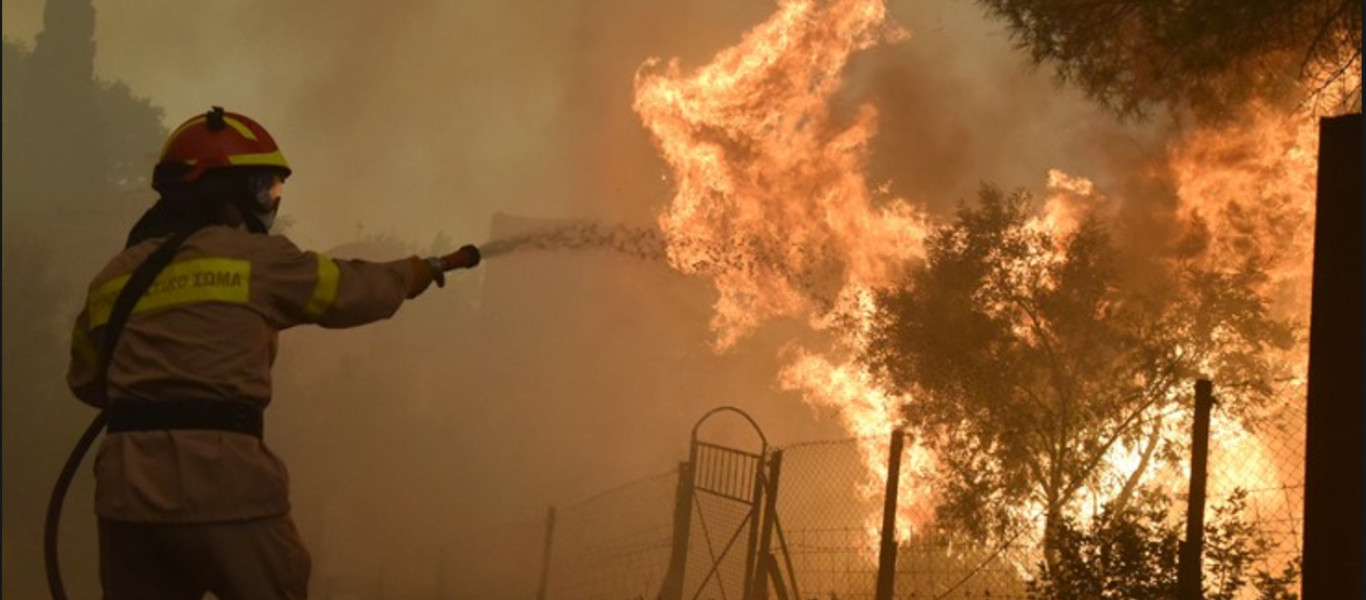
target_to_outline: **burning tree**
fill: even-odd
[[[1008,22],[1018,44],[1028,50],[1036,63],[1052,63],[1063,80],[1077,83],[1089,96],[1121,115],[1139,115],[1158,106],[1191,107],[1203,116],[1224,116],[1253,99],[1288,98],[1313,101],[1318,112],[1360,108],[1361,80],[1361,2],[1357,0],[1274,0],[1256,3],[1239,0],[1204,0],[1189,2],[1126,0],[1100,2],[1091,0],[979,0],[992,14]]]
[[[1059,554],[1066,518],[1084,511],[1123,513],[1162,465],[1175,463],[1182,447],[1185,395],[1196,377],[1208,377],[1220,383],[1222,409],[1249,423],[1273,395],[1280,368],[1266,350],[1289,347],[1295,340],[1293,324],[1274,318],[1253,286],[1260,276],[1256,263],[1228,271],[1212,271],[1185,260],[1148,258],[1164,263],[1156,282],[1130,277],[1103,221],[1091,211],[1069,212],[1063,202],[1051,201],[1040,214],[1033,195],[984,187],[978,207],[962,206],[954,221],[937,229],[927,240],[927,261],[910,271],[904,286],[882,294],[864,360],[888,387],[916,398],[906,409],[907,421],[937,453],[942,484],[938,518],[940,525],[981,538],[1003,539],[1042,516],[1045,561],[1050,572],[1064,566]]]
[[[870,103],[842,113],[832,109],[849,57],[859,50],[905,38],[877,0],[783,1],[775,15],[693,72],[672,61],[649,60],[637,74],[635,106],[669,168],[676,194],[658,219],[669,263],[680,271],[710,279],[717,293],[713,323],[718,351],[729,347],[779,318],[810,325],[810,333],[783,346],[779,383],[814,407],[833,410],[845,428],[866,440],[885,440],[887,430],[907,426],[918,433],[898,515],[899,539],[920,533],[935,502],[941,526],[1001,540],[1042,516],[1048,568],[1059,569],[1058,536],[1065,518],[1085,518],[1108,504],[1119,514],[1154,483],[1168,484],[1187,431],[1186,391],[1198,375],[1216,380],[1222,402],[1215,433],[1248,433],[1283,373],[1303,373],[1294,323],[1308,239],[1303,225],[1312,213],[1312,145],[1271,106],[1219,124],[1174,134],[1163,164],[1145,165],[1173,196],[1128,198],[1133,238],[1162,238],[1163,249],[1124,252],[1111,238],[1106,221],[1078,205],[1052,201],[1037,215],[1032,195],[986,189],[979,207],[963,209],[926,244],[928,213],[868,182],[863,171],[880,114]],[[861,447],[873,485],[887,472],[886,445],[870,442]],[[1145,217],[1190,234],[1180,245],[1144,224]],[[930,481],[943,492],[935,497],[909,481]]]

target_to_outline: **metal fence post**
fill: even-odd
[[[777,575],[776,561],[772,557],[771,544],[776,518],[776,498],[782,459],[782,450],[776,450],[771,455],[765,479],[764,494],[764,507],[759,544],[757,568],[758,572],[753,584],[753,591],[749,598],[756,600],[767,600],[769,579]]]
[[[536,598],[539,600],[546,600],[553,538],[556,518],[556,511],[554,506],[550,506],[548,510],[544,537],[542,561],[539,583]]]
[[[670,562],[659,596],[659,600],[681,600],[682,596],[689,541],[691,515],[693,500],[693,465],[692,460],[680,463],[675,499],[675,508],[673,520],[673,535]],[[696,446],[694,444],[691,458],[695,459]]]
[[[1212,394],[1212,381],[1198,380],[1196,384],[1195,411],[1192,438],[1192,454],[1185,540],[1181,543],[1180,550],[1177,587],[1179,600],[1203,600],[1202,569],[1204,517],[1206,494],[1207,466],[1211,411],[1214,400]]]
[[[904,436],[900,430],[894,430],[891,435],[887,480],[885,496],[878,571],[877,575],[876,600],[891,600],[894,591],[897,550],[897,542],[895,538],[897,503],[899,483],[901,456],[903,452]]]
[[[754,577],[758,563],[758,542],[760,525],[759,521],[764,502],[765,490],[763,455],[755,460],[754,477],[751,498],[748,542],[746,548],[744,577],[742,591],[742,597],[749,598],[748,594],[755,588]]]

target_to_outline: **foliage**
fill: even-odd
[[[1214,516],[1205,529],[1205,564],[1203,597],[1207,600],[1232,600],[1243,597],[1250,583],[1261,600],[1297,600],[1298,595],[1290,590],[1299,588],[1299,556],[1286,564],[1278,575],[1262,569],[1252,570],[1255,565],[1263,564],[1273,545],[1254,525],[1246,520],[1247,492],[1241,488],[1235,490],[1225,501],[1214,507]]]
[[[107,153],[103,163],[105,170],[104,179],[106,186],[135,191],[139,201],[150,201],[150,175],[167,132],[161,125],[164,111],[151,103],[149,99],[136,96],[126,84],[120,81],[100,82],[96,89],[96,98],[100,127],[100,135]]]
[[[1145,492],[1140,500],[1123,507],[1108,505],[1084,527],[1073,517],[1064,518],[1058,530],[1062,544],[1056,564],[1039,566],[1039,576],[1026,584],[1031,600],[1116,600],[1176,598],[1177,569],[1180,558],[1180,525],[1169,518],[1170,501],[1163,495]],[[1205,528],[1203,597],[1207,600],[1232,600],[1254,590],[1262,600],[1294,600],[1298,596],[1290,590],[1298,580],[1298,559],[1287,565],[1279,576],[1260,570],[1253,573],[1253,566],[1265,560],[1271,543],[1245,520],[1246,492],[1239,489],[1213,508],[1214,516]]]
[[[107,256],[105,245],[120,244],[139,205],[120,212],[117,201],[136,193],[139,201],[150,202],[145,185],[165,130],[160,124],[161,109],[136,96],[121,82],[103,82],[92,79],[93,65],[79,66],[93,57],[93,42],[81,27],[92,8],[75,5],[51,8],[49,18],[59,18],[55,25],[50,22],[33,50],[9,38],[3,39],[3,163],[4,251],[6,280],[5,293],[5,363],[7,372],[28,372],[13,365],[31,363],[35,356],[56,356],[63,367],[71,315],[53,312],[77,301],[80,282],[63,275],[74,270],[93,272]],[[93,108],[93,112],[76,115],[61,112],[72,106]],[[23,384],[25,378],[6,378],[6,386]],[[126,217],[111,227],[111,217]],[[64,18],[78,24],[71,29]]]
[[[14,41],[4,39],[4,117],[3,144],[5,217],[45,223],[53,237],[79,238],[87,244],[69,244],[61,247],[104,254],[121,246],[128,227],[153,199],[147,182],[166,131],[161,122],[162,110],[146,99],[137,97],[125,84],[80,77],[81,68],[53,72],[53,68],[73,62],[71,57],[88,56],[93,41],[67,35],[40,36],[38,47],[31,51]],[[64,41],[73,47],[43,47],[44,40]],[[95,268],[88,262],[78,262],[72,266]],[[82,253],[76,260],[89,261]],[[63,255],[58,263],[72,258]]]
[[[1246,493],[1239,489],[1223,504],[1214,508],[1215,515],[1206,528],[1204,555],[1213,567],[1204,574],[1205,600],[1233,600],[1239,590],[1248,583],[1248,572],[1252,562],[1265,555],[1270,546],[1266,539],[1255,537],[1258,531],[1241,517],[1246,507]]]
[[[1028,50],[1036,63],[1053,63],[1061,79],[1077,83],[1091,98],[1122,115],[1138,116],[1158,105],[1188,106],[1204,116],[1217,116],[1254,98],[1275,98],[1297,95],[1307,87],[1312,98],[1330,105],[1319,108],[1333,111],[1332,98],[1348,99],[1349,107],[1360,111],[1361,7],[1360,0],[1201,0],[1185,1],[1105,0],[979,0],[991,14],[1007,22],[1018,45]]]
[[[1268,347],[1286,347],[1293,341],[1290,326],[1268,316],[1265,300],[1252,291],[1255,273],[1215,273],[1172,263],[1168,277],[1141,289],[1124,277],[1122,258],[1099,219],[1087,217],[1070,234],[1051,231],[1034,218],[1031,195],[983,188],[979,207],[961,207],[955,221],[938,229],[927,241],[927,261],[910,273],[905,285],[880,296],[876,326],[864,359],[888,388],[909,392],[917,400],[907,408],[907,420],[937,452],[943,477],[938,519],[969,534],[1002,537],[1028,519],[1021,506],[1044,513],[1046,552],[1059,548],[1054,527],[1081,502],[1113,502],[1120,513],[1146,473],[1177,458],[1183,443],[1170,426],[1183,420],[1194,380],[1205,376],[1221,383],[1221,406],[1235,416],[1251,416],[1273,393],[1268,381],[1279,372],[1264,353]],[[1111,459],[1118,452],[1137,459],[1126,471],[1118,471]]]
[[[1028,583],[1029,598],[1040,600],[1114,600],[1175,598],[1180,541],[1178,528],[1167,524],[1167,504],[1157,495],[1145,495],[1141,501],[1122,506],[1110,505],[1093,518],[1089,527],[1082,527],[1073,516],[1064,517],[1058,528],[1060,547],[1055,565],[1040,565],[1040,576]]]
[[[1299,595],[1291,590],[1296,589],[1301,576],[1301,557],[1297,556],[1282,568],[1280,573],[1273,573],[1260,569],[1254,576],[1254,587],[1259,591],[1258,600],[1299,600]]]

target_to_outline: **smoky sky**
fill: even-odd
[[[680,58],[684,67],[698,66],[773,13],[774,3],[755,0],[630,0],[375,3],[346,1],[157,2],[96,2],[96,76],[120,81],[164,109],[167,128],[215,104],[250,115],[269,128],[296,171],[284,193],[291,238],[304,248],[375,259],[395,258],[430,247],[439,237],[453,246],[518,232],[546,218],[648,226],[670,200],[667,170],[631,107],[635,71],[648,57]],[[715,291],[656,262],[597,249],[571,253],[531,252],[500,257],[405,306],[392,320],[351,331],[297,330],[283,333],[266,439],[291,468],[296,518],[316,558],[315,584],[341,571],[382,578],[383,556],[438,549],[483,524],[539,516],[548,505],[584,497],[627,481],[668,471],[686,456],[688,433],[702,412],[729,404],[751,412],[775,444],[841,437],[836,421],[774,385],[782,350],[802,328],[801,323],[770,323],[723,355],[712,353],[708,328]],[[1006,33],[968,1],[891,1],[890,16],[912,33],[908,40],[856,56],[838,102],[876,104],[881,115],[868,166],[870,182],[938,212],[972,196],[983,181],[1039,188],[1052,166],[1121,189],[1148,184],[1128,179],[1133,166],[1161,158],[1161,124],[1124,125],[1088,105],[1012,49]],[[88,481],[73,488],[67,509],[72,554],[93,553]],[[43,12],[39,0],[4,0],[4,34],[31,46]],[[38,566],[36,538],[5,539],[6,592],[27,593],[9,581],[15,565]],[[25,458],[34,468],[22,481],[7,473],[5,487],[50,485],[63,456],[55,452]],[[74,411],[55,436],[74,440],[85,414]],[[60,340],[72,314],[48,315]],[[1151,207],[1169,201],[1157,185]]]
[[[425,242],[440,232],[479,242],[487,235],[491,213],[649,221],[668,200],[663,168],[630,105],[632,75],[646,57],[676,57],[695,67],[769,15],[776,6],[767,1],[635,2],[406,2],[402,9],[366,3],[309,1],[212,3],[164,1],[127,4],[96,2],[96,72],[101,78],[122,80],[164,109],[168,128],[215,103],[255,116],[272,131],[296,169],[283,211],[298,220],[292,234],[303,244],[334,244],[364,232],[386,231]],[[1006,31],[969,2],[889,2],[889,15],[913,34],[908,41],[864,52],[849,69],[846,99],[878,105],[882,118],[869,178],[918,203],[936,205],[971,196],[982,179],[1008,186],[1036,186],[1050,166],[1105,180],[1101,134],[1132,145],[1152,127],[1122,127],[1073,92],[1055,85],[1047,68],[1034,69],[1011,46]],[[41,1],[6,0],[5,35],[29,41],[40,26]]]

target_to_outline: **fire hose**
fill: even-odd
[[[107,418],[102,410],[91,422],[72,449],[53,488],[46,515],[44,529],[44,558],[49,590],[54,600],[67,600],[58,564],[57,539],[62,508],[66,494],[76,470],[95,439],[104,428]]]
[[[137,300],[141,298],[161,271],[168,265],[176,250],[198,227],[176,232],[135,270],[114,303],[103,338],[96,380],[97,388],[107,404],[107,377],[110,360],[118,338]],[[107,413],[102,409],[92,420],[72,449],[55,483],[49,500],[44,526],[44,561],[49,590],[53,600],[68,600],[60,574],[58,539],[60,519],[65,497],[76,471],[90,447],[106,425]],[[444,287],[446,271],[477,266],[481,261],[481,254],[475,245],[466,245],[448,255],[425,259],[433,269],[433,281],[440,287]]]

